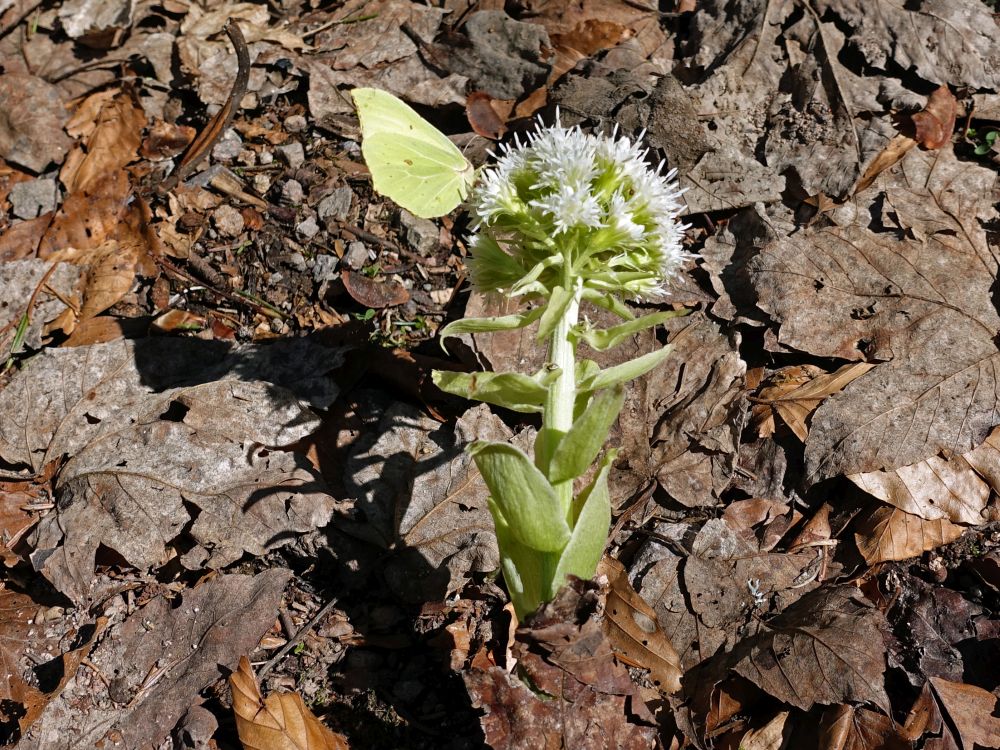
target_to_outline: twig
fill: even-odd
[[[263,666],[257,673],[258,680],[262,680],[267,673],[283,658],[303,641],[308,632],[335,606],[338,600],[334,598],[328,602],[295,634],[294,638],[290,640],[267,662]]]
[[[238,68],[231,92],[225,103],[189,147],[174,173],[164,182],[160,189],[162,194],[171,190],[189,175],[231,125],[233,120],[247,89],[250,71],[250,63],[249,54],[245,39],[238,24],[233,18],[225,24],[224,30],[232,42],[237,59]]]

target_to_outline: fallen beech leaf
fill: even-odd
[[[89,190],[106,175],[121,169],[135,159],[141,142],[142,131],[146,124],[146,115],[130,87],[117,92],[110,98],[107,91],[94,94],[90,99],[97,98],[101,105],[94,114],[94,106],[87,106],[87,99],[81,106],[82,117],[74,117],[67,125],[68,131],[86,133],[86,140],[71,151],[60,171],[60,179],[70,193]],[[80,122],[90,118],[93,112],[94,120],[89,122]]]
[[[605,609],[604,628],[607,637],[617,657],[629,665],[649,670],[653,682],[663,693],[673,693],[680,689],[680,660],[667,635],[658,623],[655,611],[635,590],[629,582],[624,567],[615,559],[605,556],[599,564],[598,573],[608,577],[609,587]]]
[[[239,738],[245,750],[349,750],[346,738],[331,731],[309,710],[299,694],[282,691],[272,693],[265,699],[262,694],[247,657],[241,656],[238,668],[229,678],[232,693],[233,709]]]
[[[952,523],[946,519],[926,520],[893,507],[880,505],[860,521],[855,534],[855,543],[869,565],[891,560],[902,560],[917,556],[923,552],[951,542],[961,536],[963,528]]]
[[[478,91],[470,93],[466,100],[466,113],[468,121],[475,132],[482,137],[497,140],[506,132],[506,124],[491,105],[493,98],[485,92]]]
[[[933,691],[958,731],[965,748],[980,746],[984,748],[995,748],[1000,746],[1000,718],[998,718],[998,699],[996,695],[977,686],[954,682],[931,676],[930,681]]]
[[[922,146],[928,149],[937,149],[942,147],[950,141],[955,127],[957,105],[957,101],[947,86],[941,86],[930,94],[927,105],[924,110],[913,115],[912,119],[915,127],[915,139]]]
[[[773,697],[807,711],[816,704],[837,704],[847,702],[870,702],[888,713],[890,709],[884,685],[886,662],[882,631],[888,627],[881,612],[872,606],[854,586],[845,585],[824,587],[810,592],[770,620],[758,633],[741,641],[732,652],[720,654],[704,663],[705,674],[690,674],[690,690],[697,694],[709,691],[731,671],[749,680]]]
[[[905,511],[930,520],[944,517],[956,523],[980,524],[987,520],[984,514],[991,492],[1000,493],[1000,428],[995,428],[981,445],[965,454],[947,459],[935,456],[921,462],[889,472],[872,472],[847,476],[860,488],[876,497]]]
[[[284,590],[293,574],[279,566],[256,575],[224,574],[213,576],[179,594],[162,592],[124,618],[116,617],[88,658],[88,668],[77,671],[61,695],[49,703],[31,732],[18,745],[18,750],[74,750],[81,747],[155,748],[172,745],[168,737],[188,710],[202,701],[198,696],[237,667],[239,657],[254,648],[275,622]],[[107,680],[94,679],[94,674],[109,675]]]
[[[790,714],[790,711],[781,711],[765,725],[759,729],[748,731],[741,740],[739,746],[740,750],[780,750],[786,740],[785,725]]]
[[[397,281],[380,281],[372,279],[358,273],[354,273],[344,270],[341,275],[345,288],[353,299],[360,304],[371,309],[381,309],[400,305],[406,303],[410,298],[409,292]]]
[[[760,406],[768,407],[775,412],[804,444],[808,436],[807,419],[826,398],[840,391],[851,382],[872,369],[876,365],[868,363],[852,363],[843,366],[834,372],[814,374],[817,369],[810,366],[790,368],[796,374],[782,382],[762,389],[755,400]],[[755,421],[760,421],[762,426],[768,424],[765,412],[758,417],[755,410]],[[773,431],[773,427],[769,430],[761,428],[758,433],[760,437],[769,436]],[[773,425],[773,417],[769,423]]]
[[[875,747],[881,750],[909,750],[911,746],[901,735],[898,728],[888,716],[865,707],[842,704],[825,709],[820,724],[818,750],[870,750]]]

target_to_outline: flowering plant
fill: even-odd
[[[612,517],[607,475],[617,452],[606,450],[588,484],[574,493],[574,484],[594,465],[624,402],[624,383],[653,369],[668,355],[669,346],[603,370],[592,360],[576,358],[580,341],[601,352],[682,312],[657,312],[637,318],[623,300],[657,297],[687,255],[681,250],[680,193],[673,176],[647,166],[644,149],[626,137],[585,135],[579,128],[563,128],[558,121],[503,149],[498,161],[480,174],[469,201],[475,227],[469,264],[474,285],[480,291],[524,300],[527,308],[509,316],[461,319],[446,326],[440,336],[513,330],[538,322],[538,341],[548,343],[547,364],[537,373],[497,372],[463,373],[436,371],[433,380],[443,391],[521,412],[540,413],[543,421],[530,457],[512,444],[478,441],[468,447],[487,486],[504,575],[517,615],[521,618],[555,596],[569,574],[591,579],[604,548]],[[584,300],[614,314],[623,322],[602,330],[579,318]]]
[[[665,177],[647,166],[642,148],[627,138],[595,136],[558,125],[537,130],[525,141],[506,148],[494,166],[483,173],[470,198],[476,232],[472,240],[470,268],[475,287],[538,304],[512,316],[458,320],[443,328],[441,337],[521,328],[538,320],[538,340],[548,342],[548,362],[537,374],[435,372],[433,381],[445,391],[523,412],[541,412],[543,424],[536,438],[533,459],[507,443],[474,442],[469,449],[488,487],[505,579],[519,617],[555,596],[568,574],[590,579],[603,552],[611,519],[607,474],[617,452],[607,450],[590,483],[574,494],[574,481],[585,474],[597,459],[624,402],[624,383],[651,370],[668,355],[669,346],[602,371],[594,361],[576,359],[577,344],[582,341],[599,352],[615,346],[640,330],[658,325],[679,313],[661,312],[635,318],[623,298],[655,298],[682,261],[679,191],[671,173]],[[586,300],[618,316],[622,324],[598,330],[580,318],[580,304]]]

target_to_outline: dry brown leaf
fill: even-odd
[[[900,134],[893,137],[885,147],[874,158],[859,179],[853,190],[855,195],[864,191],[871,186],[877,177],[883,172],[899,162],[913,147],[917,145],[917,141],[905,135]]]
[[[924,147],[930,149],[941,148],[950,141],[954,130],[957,110],[957,101],[947,86],[942,86],[931,93],[927,105],[924,110],[913,115],[912,119],[915,127],[915,139]]]
[[[807,419],[826,398],[840,391],[850,383],[873,368],[875,364],[863,363],[850,363],[831,373],[825,373],[811,365],[787,368],[775,374],[781,378],[776,384],[763,388],[755,400],[758,405],[764,407],[759,413],[755,406],[754,417],[759,424],[758,433],[761,438],[773,434],[773,416],[764,410],[769,410],[777,414],[803,444],[808,436]]]
[[[938,677],[931,677],[930,682],[933,692],[945,713],[959,733],[963,747],[968,748],[976,747],[989,748],[1000,747],[1000,718],[998,718],[998,699],[996,695],[977,686],[949,681]]]
[[[778,324],[776,344],[816,355],[879,363],[869,373],[820,405],[813,416],[806,448],[806,477],[811,482],[839,475],[889,469],[916,463],[943,452],[964,453],[978,446],[993,428],[1000,405],[1000,355],[994,342],[1000,319],[992,296],[998,265],[983,228],[994,216],[994,172],[957,160],[951,149],[913,152],[898,169],[882,175],[882,200],[864,209],[856,202],[842,208],[842,222],[813,231],[808,229],[766,245],[750,262],[752,281],[758,293],[758,305]]]
[[[247,657],[242,655],[237,671],[230,676],[234,713],[239,738],[245,750],[349,750],[346,738],[331,731],[307,707],[299,694],[281,691],[272,693],[265,699],[262,694]]]
[[[904,560],[953,541],[962,535],[963,528],[943,518],[930,521],[889,506],[879,506],[859,521],[854,542],[869,565],[891,560]]]
[[[146,124],[146,115],[130,88],[114,92],[100,92],[85,100],[77,114],[66,126],[70,134],[86,136],[84,143],[75,147],[68,156],[60,172],[60,178],[69,192],[89,191],[108,174],[118,171],[136,158],[141,143],[142,131]]]
[[[864,707],[843,704],[825,709],[820,724],[818,750],[871,750],[875,748],[882,750],[909,750],[910,746],[899,733],[898,728],[888,716]]]
[[[743,642],[731,653],[719,657],[724,664],[731,664],[732,670],[753,682],[766,692],[800,709],[807,710],[815,704],[833,704],[851,701],[872,703],[889,712],[889,705],[884,686],[885,652],[882,631],[887,626],[883,615],[876,609],[851,585],[826,587],[810,592],[768,622],[767,627]]]
[[[781,711],[766,724],[759,729],[748,731],[741,740],[739,746],[740,750],[781,750],[786,739],[785,725],[790,714],[790,711]]]
[[[649,670],[653,682],[663,693],[673,693],[680,689],[680,660],[669,638],[658,623],[655,611],[635,590],[630,584],[624,567],[615,559],[605,556],[599,565],[598,573],[608,577],[609,585],[605,610],[604,631],[616,655],[627,664]]]
[[[934,456],[918,463],[888,471],[862,473],[847,476],[850,480],[865,492],[901,510],[928,520],[946,519],[955,523],[976,525],[987,522],[983,514],[990,497],[991,485],[982,479],[967,457],[989,460],[991,452],[994,463],[1000,440],[1000,431],[994,431],[983,445],[968,454],[947,459],[939,456]]]

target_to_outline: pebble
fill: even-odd
[[[339,264],[339,259],[334,255],[323,254],[315,256],[312,272],[314,280],[318,283],[333,281],[337,276],[337,268]]]
[[[286,131],[293,133],[303,132],[307,127],[307,123],[306,118],[302,115],[291,115],[284,120],[284,127]]]
[[[274,157],[272,153],[267,151],[264,151],[258,155],[258,160],[261,165],[268,165],[274,162]]]
[[[300,205],[304,197],[304,190],[302,184],[295,180],[287,180],[282,187],[282,199],[285,203],[293,205]]]
[[[320,220],[327,224],[329,229],[329,223],[336,221],[345,221],[349,214],[354,198],[353,192],[350,187],[343,186],[334,190],[320,201],[317,207],[317,212]]]
[[[351,270],[360,270],[369,260],[369,253],[367,248],[363,242],[359,241],[353,241],[348,244],[347,252],[345,253],[343,261]]]
[[[286,259],[287,264],[296,271],[303,272],[307,269],[307,263],[304,255],[300,252],[293,252],[288,255]]]
[[[301,237],[308,239],[312,238],[321,230],[314,217],[309,216],[296,226],[296,233]]]
[[[22,219],[32,219],[42,214],[55,209],[58,201],[58,187],[55,179],[40,178],[15,184],[10,190],[9,195],[13,216]]]
[[[237,157],[243,149],[243,143],[241,137],[232,129],[228,129],[215,145],[212,150],[212,157],[215,161],[224,162],[230,162],[237,158]]]
[[[244,219],[241,213],[233,207],[228,205],[222,205],[215,210],[212,216],[213,223],[217,231],[221,236],[228,237],[236,237],[244,230]]]
[[[270,188],[272,181],[270,176],[264,173],[258,173],[254,175],[253,182],[254,190],[260,195],[265,195]]]
[[[407,242],[415,251],[422,255],[428,255],[438,247],[440,234],[438,226],[430,220],[417,217],[404,210],[400,214],[400,223],[404,229]]]
[[[302,143],[295,141],[277,147],[278,154],[286,163],[290,168],[298,168],[305,162],[305,152]]]

